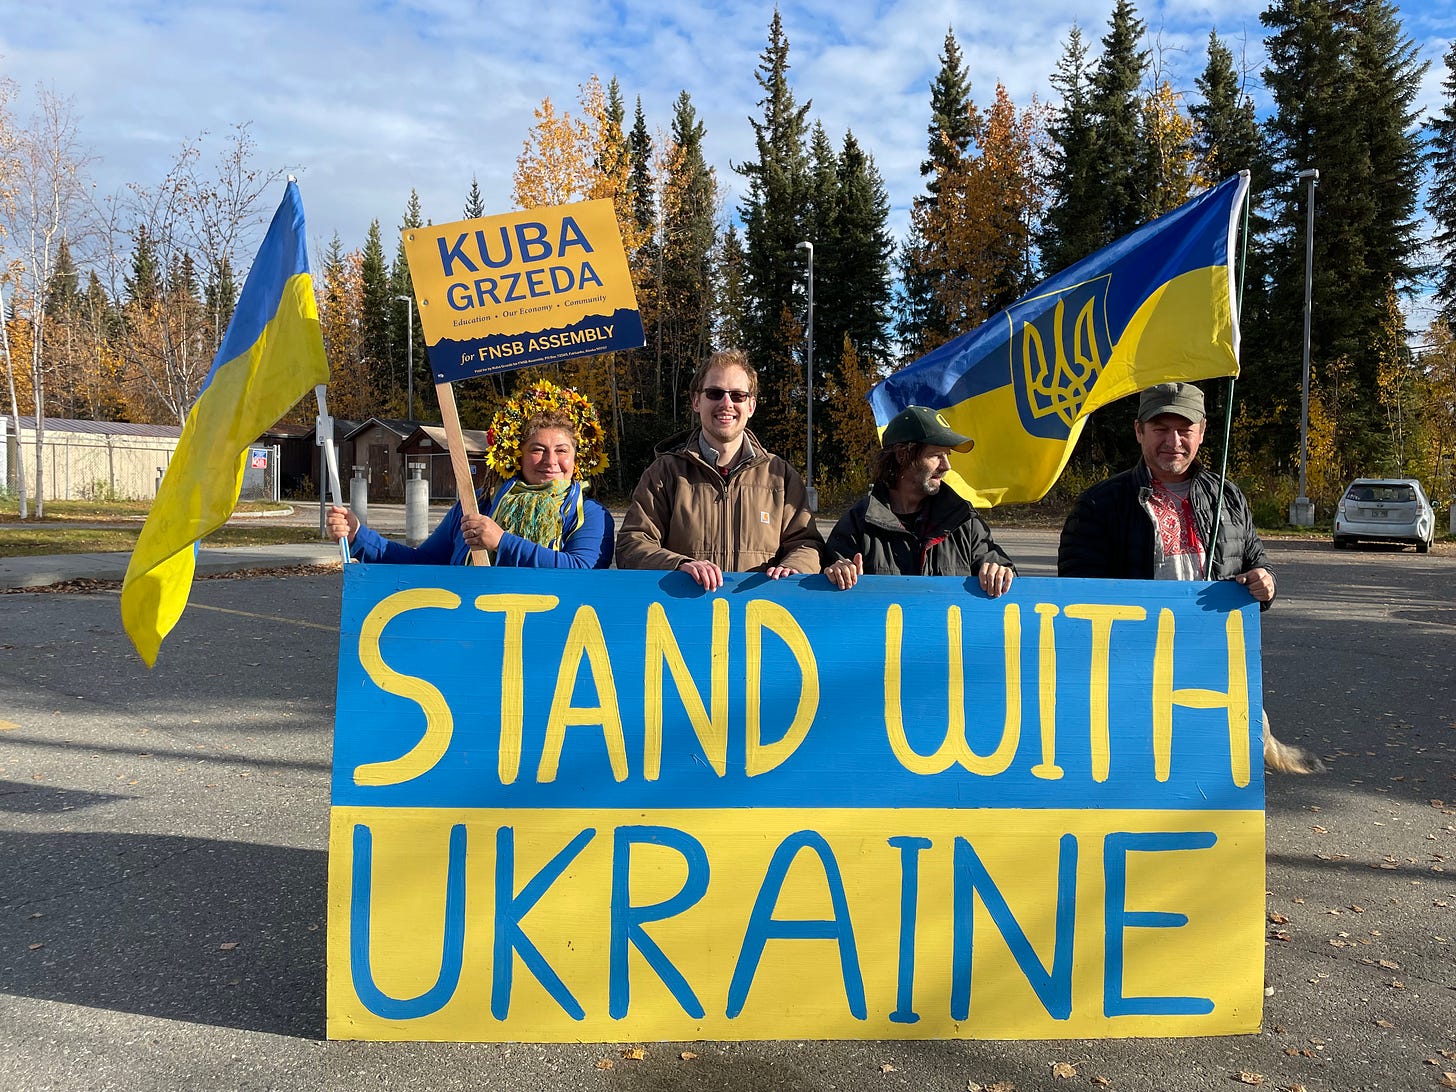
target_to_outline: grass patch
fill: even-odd
[[[151,508],[151,501],[112,500],[108,501],[76,500],[48,500],[44,507],[44,521],[49,522],[105,522],[113,520],[124,523],[145,519]],[[0,493],[0,524],[19,521],[19,501],[14,494]],[[235,506],[235,512],[267,512],[284,511],[290,506],[285,503],[242,501]],[[34,517],[34,503],[28,505],[29,514]]]
[[[72,553],[111,552],[129,552],[134,549],[141,524],[100,529],[86,528],[28,527],[22,524],[0,526],[0,556],[17,557]],[[204,546],[254,546],[321,542],[315,528],[252,526],[224,526],[203,540]]]

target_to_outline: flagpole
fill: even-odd
[[[1219,486],[1210,541],[1206,551],[1204,567],[1204,580],[1211,577],[1224,504],[1224,487],[1230,443],[1234,393],[1236,376],[1230,376],[1224,414],[1224,431],[1218,479]],[[1238,289],[1235,303],[1234,328],[1239,330],[1241,317],[1246,274],[1251,202],[1250,188],[1245,187],[1243,203],[1243,230],[1241,239]],[[1242,171],[1246,176],[1249,171]]]
[[[344,507],[334,441],[332,420],[327,412],[325,384],[319,384],[314,387],[318,407],[317,442],[323,447],[330,494],[334,505]],[[347,536],[338,539],[341,553],[341,563],[346,566],[351,560]]]

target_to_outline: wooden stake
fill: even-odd
[[[448,383],[440,383],[436,385],[437,398],[448,443],[448,449],[463,515],[479,515],[474,482],[471,473],[452,385]],[[491,563],[487,551],[483,549],[471,549],[472,565],[488,567]]]

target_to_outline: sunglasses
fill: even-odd
[[[749,391],[726,389],[718,387],[707,387],[702,389],[700,393],[709,401],[717,402],[727,397],[735,404],[741,404],[753,396]]]

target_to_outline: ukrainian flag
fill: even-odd
[[[226,522],[239,498],[248,446],[316,385],[327,382],[328,371],[306,251],[304,215],[297,184],[292,179],[253,264],[215,361],[184,424],[182,435],[129,562],[121,596],[122,624],[147,666],[153,666],[162,640],[177,622],[187,602],[194,573],[196,542]]]
[[[946,343],[876,386],[869,395],[879,428],[911,404],[940,410],[952,428],[976,440],[973,452],[950,455],[959,490],[979,506],[1039,500],[1057,480],[1089,415],[1099,407],[1163,381],[1189,381],[1239,373],[1239,346],[1233,256],[1238,216],[1249,186],[1248,171],[1235,176],[1049,279],[976,330]]]

